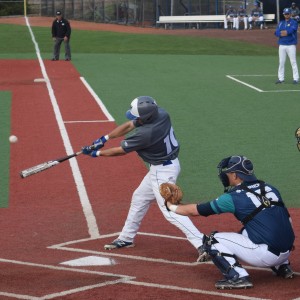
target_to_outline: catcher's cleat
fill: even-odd
[[[274,270],[274,268],[272,268],[273,270],[276,274],[278,276],[282,277],[286,279],[290,279],[294,277],[294,273],[291,268],[289,264],[283,264],[279,266],[279,268]]]
[[[104,245],[104,249],[107,250],[111,250],[121,248],[128,248],[136,246],[131,242],[127,242],[119,239],[117,239],[112,242],[112,243]]]
[[[203,245],[202,245],[196,250],[198,250],[198,254],[199,254],[197,261],[198,262],[207,262],[211,260],[211,257],[206,250],[205,250]]]
[[[246,277],[238,278],[238,279],[234,281],[229,279],[225,279],[217,281],[215,285],[216,288],[219,289],[245,289],[252,288],[253,286],[252,282],[250,280],[249,276],[244,276]]]

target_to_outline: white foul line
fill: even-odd
[[[27,16],[25,16],[26,23],[30,33],[36,52],[42,73],[45,80],[48,91],[55,115],[56,119],[63,142],[65,148],[68,155],[71,155],[74,151],[71,145],[69,137],[65,126],[63,120],[52,86],[50,80],[46,71],[45,66],[41,57],[39,48],[29,23]],[[69,160],[76,186],[87,224],[89,233],[92,238],[99,237],[100,235],[97,224],[95,216],[93,212],[92,207],[89,200],[78,164],[76,159]]]
[[[91,94],[94,98],[97,103],[100,107],[103,112],[110,122],[111,121],[115,121],[114,119],[108,111],[103,103],[96,93],[94,91],[92,88],[84,78],[85,77],[80,77],[81,80]]]
[[[226,75],[226,77],[227,77],[246,86],[251,88],[259,92],[263,92],[264,91],[257,88],[252,85],[248,84],[233,77],[229,75]]]

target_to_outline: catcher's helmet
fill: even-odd
[[[131,109],[126,112],[126,117],[131,120],[139,119],[144,123],[148,123],[150,122],[157,116],[158,112],[158,107],[155,100],[152,97],[148,96],[140,96],[136,98],[131,102]]]
[[[246,157],[244,156],[231,156],[224,159],[218,164],[219,176],[220,179],[225,188],[225,190],[228,189],[229,185],[229,180],[226,174],[234,172],[237,176],[243,180],[248,182],[257,181],[257,179],[253,172],[253,166],[252,162]]]

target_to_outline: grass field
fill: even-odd
[[[10,146],[7,139],[5,140],[1,137],[8,137],[10,134],[10,126],[11,100],[11,96],[9,92],[4,92],[0,91],[0,135],[1,139],[0,146],[0,168],[1,172],[0,181],[0,208],[6,207],[8,206],[9,192],[9,186],[8,182],[9,176],[9,170]]]
[[[298,165],[300,157],[295,145],[294,131],[299,125],[300,102],[299,98],[300,86],[291,85],[291,70],[288,62],[286,66],[287,82],[283,87],[273,84],[277,78],[278,57],[276,48],[237,42],[195,37],[184,37],[101,32],[93,32],[74,30],[71,42],[73,58],[72,62],[96,92],[119,124],[125,120],[124,114],[133,98],[140,95],[152,95],[159,104],[170,112],[176,134],[181,144],[180,156],[182,171],[179,181],[183,188],[187,199],[205,201],[217,196],[222,192],[222,187],[218,179],[216,166],[221,159],[229,155],[240,154],[248,156],[254,163],[257,176],[273,184],[279,188],[287,204],[292,207],[299,207],[298,195],[300,194]],[[0,25],[0,39],[9,42],[0,44],[0,58],[35,58],[35,51],[26,27],[7,25]],[[49,29],[37,27],[33,29],[44,60],[51,58],[52,44]],[[240,81],[232,80],[226,76],[231,75]]]

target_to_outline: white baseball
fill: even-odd
[[[18,139],[15,135],[11,135],[9,138],[10,143],[15,143],[19,140]]]

